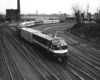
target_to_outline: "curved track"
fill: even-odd
[[[14,60],[10,54],[10,52],[5,42],[4,35],[5,37],[4,32],[2,28],[3,27],[5,26],[1,26],[0,31],[1,34],[0,39],[0,52],[1,50],[0,55],[1,59],[0,57],[1,69],[0,67],[1,71],[0,73],[1,75],[1,79],[6,80],[25,80],[19,69]],[[13,66],[12,67],[12,65],[13,65]]]
[[[29,62],[37,71],[37,72],[41,74],[42,77],[46,80],[51,80],[49,79],[55,80],[59,80],[58,76],[57,78],[56,75],[51,72],[45,65],[42,65],[44,64],[39,61],[34,57],[32,55],[32,57],[28,54],[33,54],[29,52],[31,51],[29,51],[20,43],[19,42],[19,41],[14,38],[15,37],[10,34],[9,35],[9,31],[8,33],[6,29],[5,32],[6,30],[6,36],[13,44],[13,45],[17,46],[16,47],[21,53]]]
[[[43,61],[41,59],[39,59],[39,57],[36,55],[37,54],[37,52],[36,53],[34,53],[35,51],[33,51],[32,47],[30,46],[29,45],[27,46],[27,44],[26,44],[27,42],[24,42],[24,41],[22,42],[22,41],[18,40],[18,37],[17,40],[18,40],[17,42],[20,44],[26,49],[26,52],[29,52],[28,54],[25,55],[29,57],[31,61],[35,61],[36,65],[37,65],[37,61],[41,64],[47,69],[48,69],[48,71],[50,71],[52,73],[54,71],[54,69],[52,70],[52,72],[50,70],[48,67],[50,67],[51,65],[49,64],[50,66],[47,67],[47,63],[46,64],[45,63],[43,63]],[[58,76],[58,73],[60,75],[60,73],[59,72],[61,72],[62,70],[59,70],[59,67],[56,69],[59,70],[59,72],[56,71],[56,72],[53,73],[56,73],[57,76],[59,80],[60,79],[63,80],[63,79],[73,80],[68,76],[68,74],[64,72],[64,71],[62,72],[62,76]],[[35,58],[37,61],[34,60],[33,58]],[[10,34],[11,32],[14,32],[10,30]],[[15,35],[18,35],[16,34],[14,35],[15,38]],[[72,73],[70,73],[70,71],[69,72],[71,75]],[[38,64],[38,66],[41,66]],[[55,65],[55,67],[58,67]],[[29,49],[29,47],[31,48]],[[27,49],[29,49],[29,51]],[[33,54],[35,54],[33,55]],[[44,72],[46,72],[44,71]],[[64,75],[64,77],[63,76]],[[19,42],[18,41],[19,41]],[[20,42],[20,43],[19,43]],[[18,45],[18,44],[17,44]],[[31,52],[30,52],[31,51]],[[25,52],[24,52],[25,53]],[[43,72],[42,72],[43,73]],[[74,77],[73,78],[74,78]]]
[[[69,35],[66,31],[67,28],[70,28],[68,27],[63,27],[57,26],[57,29],[55,26],[53,29],[45,31],[45,33],[49,33],[53,35],[54,35],[56,31],[59,31],[58,36],[60,36],[64,38],[65,38],[65,39],[69,46],[69,52],[70,56],[68,57],[70,57],[68,61],[67,63],[66,61],[66,64],[61,65],[65,68],[69,68],[67,69],[71,71],[81,79],[90,80],[99,80],[100,78],[99,73],[100,75],[100,56],[99,58],[100,53],[97,52],[100,51],[93,48],[90,46],[88,46],[79,42],[75,40],[70,36]]]
[[[51,60],[43,56],[42,52],[37,50],[36,46],[34,47],[33,45],[21,38],[20,37],[15,31],[10,28],[4,28],[6,34],[2,33],[4,35],[0,36],[3,39],[0,39],[0,43],[2,41],[0,50],[2,50],[2,54],[4,55],[0,57],[3,58],[0,60],[4,61],[4,65],[3,63],[2,66],[6,66],[1,70],[5,69],[4,70],[6,69],[7,73],[6,74],[2,71],[3,72],[2,75],[7,76],[8,74],[9,80],[14,80],[14,76],[16,77],[20,74],[19,79],[17,78],[16,80],[20,80],[22,78],[26,80],[32,80],[32,76],[26,75],[26,74],[30,73],[28,74],[34,75],[35,79],[38,80],[75,80],[99,80],[100,78],[99,73],[100,75],[100,55],[99,50],[96,49],[92,47],[85,44],[81,43],[75,39],[70,35],[66,31],[66,29],[70,28],[74,24],[62,23],[58,25],[55,25],[57,24],[50,26],[52,25],[38,27],[34,27],[35,29],[42,30],[44,33],[49,34],[56,35],[54,34],[58,31],[57,37],[58,36],[62,37],[65,39],[69,46],[69,53],[70,55],[68,61],[65,63],[58,63]],[[15,74],[11,74],[13,73],[12,69],[13,69],[17,70]],[[12,63],[13,64],[13,68],[10,67]],[[7,50],[5,51],[4,52],[4,47]],[[6,53],[10,53],[9,55]],[[30,69],[32,71],[29,71]],[[9,63],[10,61],[11,63]],[[22,64],[23,62],[23,66]],[[28,68],[29,70],[27,70]],[[37,77],[38,75],[38,79]],[[5,79],[6,80],[6,76]],[[13,49],[15,50],[12,50]],[[6,54],[3,54],[4,53]],[[8,56],[10,57],[7,57]]]

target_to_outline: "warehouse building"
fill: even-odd
[[[6,19],[9,21],[17,21],[18,20],[17,17],[17,11],[19,10],[15,9],[7,9],[6,12]]]
[[[6,12],[6,19],[9,21],[20,21],[20,0],[17,0],[17,9],[7,9]]]

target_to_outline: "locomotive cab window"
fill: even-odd
[[[52,41],[52,43],[51,48],[55,50],[63,50],[68,49],[68,46],[66,42],[62,39],[56,39]]]

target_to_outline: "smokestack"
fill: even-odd
[[[20,21],[21,17],[20,16],[20,0],[17,0],[17,12],[18,10],[17,15],[17,21]]]
[[[20,13],[20,0],[17,0],[17,5],[18,13]]]

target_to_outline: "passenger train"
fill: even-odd
[[[21,24],[21,27],[28,27],[40,25],[49,24],[59,23],[59,20],[41,20],[37,21],[29,21],[21,22],[20,26]]]
[[[67,61],[68,51],[68,45],[63,38],[59,37],[53,37],[43,33],[40,31],[30,28],[20,28],[20,33],[21,37],[25,39],[27,41],[31,43],[35,43],[33,44],[38,45],[42,47],[46,50],[48,56],[51,56],[52,58],[57,60],[58,61],[63,62]]]

